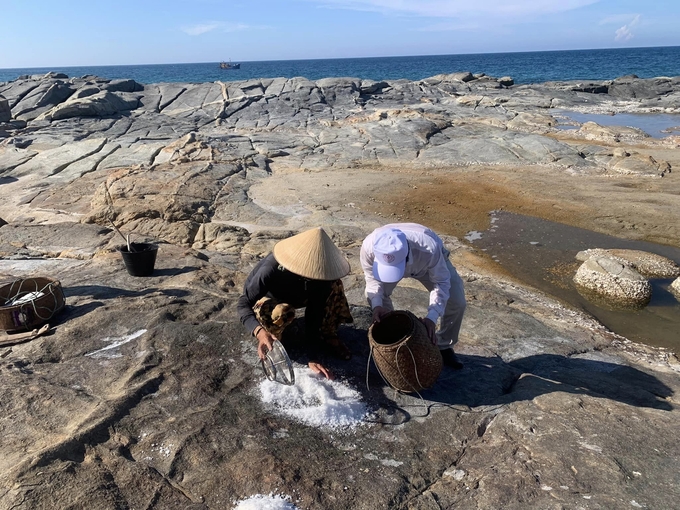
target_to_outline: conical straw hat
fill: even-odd
[[[278,242],[275,246],[273,251],[275,259],[286,269],[303,277],[318,280],[336,280],[345,276],[350,272],[350,265],[341,252],[322,228],[318,227]]]

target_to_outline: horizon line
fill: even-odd
[[[503,55],[535,53],[558,53],[592,51],[621,51],[643,49],[680,48],[680,45],[672,45],[668,46],[611,47],[567,49],[535,50],[483,52],[404,55],[365,56],[361,57],[334,57],[302,58],[263,60],[240,60],[233,63],[289,62],[335,60],[362,60],[392,58],[419,58],[453,56],[498,55]],[[126,64],[92,64],[70,65],[29,66],[23,67],[0,67],[2,71],[61,68],[70,69],[100,67],[126,67],[180,65],[190,65],[211,64],[220,61],[204,61],[202,62],[181,62]]]

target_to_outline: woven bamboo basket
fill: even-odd
[[[431,343],[428,337],[426,328],[415,315],[407,311],[394,311],[385,315],[378,323],[374,323],[369,329],[368,335],[374,361],[383,378],[395,389],[405,392],[416,392],[432,386],[436,381],[442,371],[443,361],[439,349]]]
[[[29,331],[47,322],[65,307],[65,302],[62,288],[59,281],[44,277],[20,279],[0,285],[0,329],[8,332],[23,331]]]

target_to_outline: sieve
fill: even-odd
[[[264,359],[260,363],[267,379],[286,385],[295,385],[295,377],[292,363],[285,349],[280,341],[274,341],[272,345],[272,349],[267,352]]]

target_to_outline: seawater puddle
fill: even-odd
[[[591,248],[643,250],[661,255],[680,263],[680,249],[648,242],[627,240],[537,218],[504,212],[494,212],[492,228],[481,233],[481,238],[472,241],[473,246],[482,249],[512,274],[526,283],[589,313],[611,330],[631,340],[650,345],[680,349],[680,304],[668,289],[672,279],[651,279],[653,291],[651,303],[642,310],[609,310],[590,302],[578,293],[572,281],[573,276],[581,263],[574,258],[579,251]]]
[[[556,128],[564,130],[577,129],[581,126],[567,124],[570,120],[582,124],[586,122],[591,121],[603,126],[619,126],[639,128],[654,138],[662,138],[674,134],[680,134],[680,114],[633,114],[623,113],[612,115],[584,113],[567,110],[558,110],[554,115],[560,122]]]

